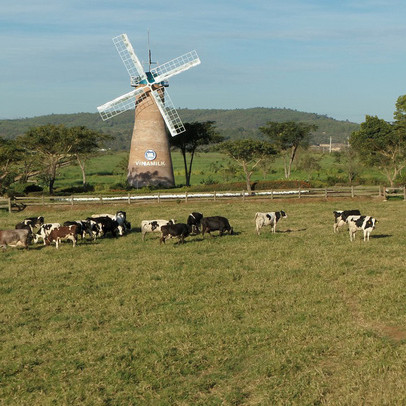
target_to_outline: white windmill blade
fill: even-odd
[[[152,91],[151,94],[153,96],[158,107],[166,124],[169,131],[172,136],[175,136],[185,131],[185,128],[171,100],[167,91],[164,91],[163,87]]]
[[[161,65],[151,70],[151,74],[153,75],[155,82],[161,82],[168,79],[170,77],[180,73],[193,67],[201,63],[196,51],[192,51],[172,60]]]
[[[146,97],[146,94],[143,87],[140,87],[115,99],[108,102],[96,108],[104,121],[120,114],[128,110],[135,108],[138,103]],[[145,89],[149,89],[147,86]]]
[[[131,83],[133,86],[142,81],[146,79],[146,75],[140,62],[134,51],[132,46],[126,34],[122,34],[113,38],[113,42],[131,78]]]

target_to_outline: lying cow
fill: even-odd
[[[187,225],[192,227],[192,232],[197,233],[201,232],[200,231],[201,221],[203,217],[203,214],[199,212],[193,212],[188,216],[187,221]]]
[[[143,220],[141,223],[142,240],[145,241],[145,236],[147,233],[156,232],[161,232],[161,227],[168,224],[176,224],[176,221],[173,219],[167,220],[159,219],[157,220]]]
[[[28,229],[16,229],[12,230],[0,230],[0,245],[4,250],[8,246],[22,246],[28,250],[28,245],[31,233]]]
[[[333,227],[334,233],[338,232],[340,227],[341,227],[346,224],[347,217],[351,215],[361,215],[360,211],[356,209],[352,210],[337,210],[333,211],[334,217],[335,217]]]
[[[34,243],[38,243],[41,238],[43,240],[43,244],[46,245],[45,239],[46,241],[46,239],[50,234],[52,230],[61,226],[61,224],[59,223],[46,223],[42,225],[41,226],[33,238]]]
[[[370,234],[375,227],[377,220],[370,216],[362,216],[352,215],[347,217],[346,221],[349,227],[350,241],[355,241],[355,235],[356,231],[361,230],[363,231],[364,241],[369,241]]]
[[[280,219],[285,218],[287,218],[287,213],[286,215],[285,211],[281,210],[282,211],[274,212],[268,212],[266,213],[258,212],[255,214],[256,230],[257,234],[260,235],[260,231],[262,227],[267,226],[271,226],[272,233],[276,233],[276,225]]]
[[[46,245],[50,245],[53,241],[55,241],[57,250],[59,248],[59,244],[61,240],[71,240],[73,243],[73,247],[75,247],[77,240],[77,226],[75,225],[71,225],[69,226],[61,226],[57,228],[54,228],[46,238],[45,241]]]
[[[229,234],[233,234],[233,228],[231,227],[227,218],[219,216],[213,216],[211,217],[203,217],[202,222],[201,220],[202,228],[202,233],[203,237],[206,232],[210,234],[213,231],[219,231],[219,234],[221,237],[226,230]]]
[[[188,224],[181,223],[175,224],[171,224],[167,223],[169,224],[163,225],[161,227],[161,232],[160,245],[163,241],[164,244],[166,239],[173,237],[175,237],[179,239],[179,243],[184,243],[184,239],[189,235],[192,229],[192,227],[187,225]]]

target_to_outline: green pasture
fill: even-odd
[[[80,219],[94,213],[113,213],[119,209],[125,210],[134,230],[127,236],[79,242],[75,248],[64,242],[60,248],[31,245],[28,250],[9,248],[0,254],[0,403],[4,405],[364,405],[406,405],[405,227],[406,205],[403,201],[358,200],[320,201],[301,199],[263,201],[170,203],[135,205],[72,206],[51,208],[29,208],[20,213],[0,213],[0,229],[11,228],[25,217],[43,214],[47,222]],[[182,246],[171,240],[160,246],[158,234],[149,234],[144,244],[138,227],[141,219],[174,218],[184,222],[191,211],[201,211],[206,215],[222,215],[229,218],[236,234],[210,237],[190,236]],[[333,234],[333,209],[359,208],[363,213],[375,216],[379,222],[368,243],[363,242],[359,233],[351,244],[347,231]],[[255,211],[285,210],[289,217],[279,222],[275,235],[267,228],[257,237],[254,222]]]
[[[123,170],[120,171],[119,166],[129,155],[125,152],[110,152],[103,155],[93,158],[86,163],[87,182],[95,187],[96,191],[105,191],[119,183],[124,183],[126,176]],[[224,169],[230,166],[231,160],[223,154],[216,152],[196,153],[192,169],[191,184],[196,185],[213,182],[223,183],[241,181],[245,179],[241,172],[237,172],[234,176],[227,176]],[[320,170],[306,171],[298,168],[301,156],[306,152],[301,152],[298,156],[296,166],[294,163],[291,179],[318,182],[347,182],[344,165],[336,162],[334,155],[318,153],[314,155],[320,160]],[[265,180],[284,180],[284,174],[282,158],[277,158],[264,168],[257,168],[252,177],[252,181]],[[71,166],[61,170],[56,182],[56,188],[62,189],[82,185],[81,173],[78,166]],[[176,185],[185,185],[183,157],[180,152],[172,151],[172,158]],[[368,168],[363,168],[359,173],[364,183],[368,184],[380,182],[384,184],[385,180],[378,171]]]

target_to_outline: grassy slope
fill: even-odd
[[[207,215],[221,214],[228,217],[237,235],[213,238],[189,237],[185,245],[179,246],[172,240],[159,247],[157,234],[142,243],[139,231],[120,238],[81,243],[75,248],[66,242],[58,251],[53,247],[32,247],[27,251],[11,249],[1,253],[0,272],[1,345],[0,354],[0,398],[3,404],[82,404],[91,405],[166,404],[170,405],[211,404],[404,404],[406,400],[405,375],[406,340],[404,256],[406,230],[398,221],[406,215],[405,202],[351,201],[264,201],[242,203],[156,204],[141,206],[99,206],[32,210],[17,214],[0,214],[0,228],[11,227],[24,216],[45,214],[47,222],[81,218],[98,211],[111,212],[123,207],[135,227],[145,218],[176,218],[183,221],[191,210],[198,210]],[[379,218],[379,223],[370,242],[350,241],[346,231],[334,236],[332,229],[332,209],[356,207]],[[275,235],[266,230],[258,237],[254,232],[254,212],[285,209],[289,217],[281,222]]]

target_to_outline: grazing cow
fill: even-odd
[[[126,212],[122,211],[117,211],[115,215],[107,214],[100,214],[92,215],[91,218],[108,217],[113,220],[117,222],[119,226],[118,231],[119,235],[124,235],[125,232],[130,230],[131,229],[131,225],[126,219]]]
[[[255,214],[256,230],[257,234],[260,235],[260,232],[261,228],[268,225],[271,226],[272,233],[276,233],[276,225],[280,219],[285,218],[287,218],[287,213],[286,215],[285,211],[281,210],[282,211],[274,212],[270,212],[266,213],[258,212]]]
[[[77,226],[75,225],[72,225],[68,226],[63,226],[56,228],[54,228],[46,238],[45,241],[46,245],[50,245],[54,240],[56,242],[56,246],[57,250],[59,248],[59,244],[61,240],[71,240],[73,243],[73,247],[75,247],[77,240]]]
[[[370,216],[352,215],[347,217],[346,221],[349,227],[350,241],[355,241],[355,235],[356,231],[361,230],[363,231],[364,241],[369,241],[370,234],[375,227],[377,220]]]
[[[101,236],[105,236],[109,231],[112,235],[112,236],[116,237],[119,235],[123,235],[123,226],[120,226],[117,221],[108,216],[103,216],[99,217],[93,217],[86,219],[95,221],[101,231]]]
[[[22,246],[28,250],[28,244],[31,234],[31,232],[27,229],[15,229],[13,230],[0,230],[0,245],[4,250],[8,246]]]
[[[202,217],[203,219],[203,214],[199,212],[193,212],[188,216],[187,221],[187,225],[192,227],[192,232],[197,233],[201,232],[199,226],[200,228]]]
[[[333,227],[334,233],[338,232],[339,230],[338,229],[343,226],[346,222],[347,217],[351,215],[361,215],[360,211],[356,209],[352,210],[337,210],[333,211],[334,217],[334,222]]]
[[[101,231],[97,224],[94,220],[77,220],[75,221],[67,221],[63,223],[63,226],[76,225],[77,227],[77,235],[80,235],[83,240],[87,234],[93,239],[95,240]]]
[[[36,234],[34,234],[34,240],[33,238],[34,243],[38,243],[41,238],[42,238],[44,245],[46,245],[45,239],[48,237],[52,230],[61,226],[61,224],[59,223],[44,223],[46,224],[42,224]]]
[[[35,226],[39,226],[40,227],[43,223],[44,225],[44,217],[40,216],[38,217],[30,217],[25,219],[21,222],[16,225],[14,229],[29,229],[33,234]]]
[[[231,227],[227,218],[219,216],[213,216],[211,217],[203,217],[202,222],[201,220],[202,229],[202,233],[203,237],[206,232],[210,234],[213,231],[219,231],[219,234],[221,237],[226,230],[229,234],[233,234],[233,228]]]
[[[174,224],[167,223],[169,224],[163,225],[161,227],[161,232],[160,245],[163,241],[165,244],[165,240],[172,237],[176,237],[179,239],[179,243],[184,243],[184,239],[189,235],[192,229],[192,227],[187,225],[187,224],[182,223]]]
[[[157,232],[161,232],[161,227],[168,224],[176,224],[176,221],[173,219],[167,220],[159,219],[157,220],[143,220],[141,223],[142,240],[145,241],[145,237],[146,233]]]

